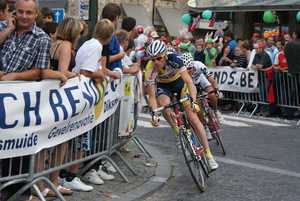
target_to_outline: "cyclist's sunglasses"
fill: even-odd
[[[163,55],[155,58],[151,58],[151,61],[154,62],[155,60],[159,61],[165,56]]]

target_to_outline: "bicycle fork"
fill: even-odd
[[[186,133],[187,138],[189,142],[190,147],[192,148],[193,152],[196,157],[197,160],[201,160],[201,155],[203,154],[204,150],[205,149],[201,146],[202,147],[197,147],[193,141],[192,136],[191,138],[192,132],[190,129],[185,128],[185,127],[181,118],[180,119],[180,114],[179,109],[176,109],[175,107],[174,111],[175,117],[177,121],[177,124],[181,130],[185,133]]]

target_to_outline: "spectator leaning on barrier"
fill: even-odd
[[[124,58],[122,60],[123,73],[126,74],[132,74],[136,75],[138,73],[140,69],[138,65],[138,64],[132,62],[129,57],[125,54]],[[115,32],[115,34],[116,36],[120,45],[120,49],[123,51],[128,47],[129,39],[127,32],[123,29],[120,29]]]
[[[291,75],[292,79],[292,90],[293,94],[298,94],[299,96],[297,97],[294,96],[296,95],[293,95],[293,100],[295,97],[297,101],[294,102],[298,103],[300,102],[300,60],[299,56],[300,48],[300,30],[295,30],[293,34],[293,36],[294,40],[287,43],[285,49],[285,54],[288,66],[288,73]]]
[[[265,69],[272,66],[272,64],[271,59],[268,53],[264,51],[264,45],[261,43],[257,43],[255,44],[254,45],[254,49],[256,53],[252,62],[252,66],[251,64],[252,69],[256,70]],[[258,74],[258,87],[260,91],[260,102],[265,102],[267,98],[267,94],[266,85],[267,82],[266,75],[265,71],[259,71]],[[264,104],[260,104],[260,112],[256,115],[268,116],[271,114],[269,109],[268,105]]]
[[[107,19],[101,19],[95,26],[93,38],[84,43],[77,53],[76,58],[76,65],[73,69],[73,71],[84,75],[91,78],[97,83],[103,82],[105,79],[104,74],[102,71],[101,62],[101,52],[103,48],[102,44],[108,44],[111,39],[113,33],[114,27],[113,23]],[[77,177],[77,172],[79,167],[79,163],[70,167],[68,172],[64,171],[60,173],[60,179],[66,178],[63,181],[62,186],[73,190],[82,191],[91,191],[94,187],[86,185]],[[82,153],[82,157],[86,151],[91,150],[92,138],[91,130],[81,135],[79,138],[81,138],[81,142],[76,140],[76,143],[81,143],[77,147],[81,147]],[[95,184],[104,184],[103,180],[100,178],[99,174],[103,172],[100,167],[98,171],[93,169],[84,175],[83,180]],[[109,180],[113,179],[115,177],[111,174]],[[78,149],[77,152],[81,152]]]
[[[248,63],[247,60],[246,55],[242,52],[243,48],[239,45],[235,47],[235,54],[233,59],[233,63],[231,63],[231,67],[238,67],[247,68]]]
[[[272,68],[277,72],[273,75],[276,76],[275,82],[276,86],[276,92],[278,92],[277,97],[280,97],[276,100],[278,104],[286,105],[292,105],[292,101],[291,101],[290,97],[292,86],[292,81],[291,76],[288,76],[287,73],[282,72],[289,69],[288,68],[288,67],[285,55],[285,47],[288,42],[284,39],[280,39],[276,44],[277,47],[280,52],[275,56],[274,65],[273,63]],[[283,118],[289,119],[293,119],[294,108],[290,108],[282,106],[280,109],[283,116]]]
[[[295,74],[299,75],[300,73],[300,60],[299,56],[300,48],[300,30],[295,30],[293,34],[293,36],[294,40],[286,44],[285,50],[285,54],[287,61],[288,67],[288,71],[291,75],[295,75]]]
[[[56,32],[56,36],[57,40],[53,42],[50,51],[50,65],[52,70],[61,72],[63,74],[68,78],[79,76],[79,74],[75,72],[71,72],[75,64],[75,58],[72,53],[72,48],[76,47],[77,40],[83,28],[82,24],[77,20],[73,18],[65,18],[58,26]],[[63,143],[55,147],[57,149],[53,155],[52,162],[51,166],[57,166],[61,165],[60,161],[64,161],[67,146],[67,142],[63,142]],[[68,189],[61,187],[58,183],[59,170],[50,174],[50,180],[54,185],[60,192],[61,194],[66,195],[74,193]],[[55,193],[51,189],[45,188],[42,181],[41,181],[36,184],[44,197],[51,196],[55,196]],[[43,153],[42,151],[41,157],[43,157]],[[41,162],[44,160],[41,158]],[[38,167],[42,167],[42,163],[41,165]]]
[[[42,30],[35,26],[35,19],[38,14],[38,3],[34,0],[16,0],[16,11],[9,15],[7,22],[0,22],[0,53],[2,56],[3,66],[3,70],[0,74],[0,80],[3,81],[21,80],[36,81],[40,74],[42,69],[47,69],[48,65],[50,46],[51,48],[51,41],[47,34]],[[28,173],[29,169],[29,156],[24,156],[22,161],[20,157],[16,157],[12,159],[12,166],[17,168],[10,167],[10,159],[2,159],[2,176],[15,175],[19,174],[19,168],[22,162],[22,173]],[[3,199],[7,199],[24,186],[24,183],[20,183],[11,185],[2,190],[1,194]],[[30,196],[32,190],[28,189],[24,193],[24,199],[35,200],[40,200]],[[20,43],[16,43],[12,41],[23,41]]]
[[[222,47],[221,53],[217,55],[216,60],[216,65],[219,66],[230,66],[233,61],[234,55],[232,54],[231,53],[230,45],[226,44],[224,44],[223,49]]]
[[[119,79],[121,75],[122,74],[118,71],[121,71],[122,67],[121,59],[125,56],[124,52],[120,50],[120,46],[115,35],[113,35],[109,44],[103,46],[101,61],[102,67],[103,72],[105,75],[110,77],[110,82],[111,82],[115,79]],[[115,28],[119,22],[119,19],[122,13],[121,7],[118,4],[114,3],[109,3],[104,6],[104,7],[101,14],[101,19],[108,19],[114,24]]]

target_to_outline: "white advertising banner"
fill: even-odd
[[[120,113],[119,132],[119,136],[127,136],[133,131],[134,121],[134,82],[135,76],[125,75],[124,76],[124,95],[120,101]]]
[[[216,81],[221,91],[230,91],[237,92],[250,93],[254,93],[259,92],[259,90],[257,86],[258,80],[258,72],[253,70],[249,71],[243,68],[232,68],[228,66],[218,66],[216,67],[208,67],[208,71],[212,72],[212,76]]]
[[[95,84],[92,79],[81,76],[81,81],[77,78],[69,79],[65,85],[61,88],[59,86],[59,80],[47,80],[39,82],[0,82],[0,158],[5,158],[31,154],[36,153],[42,149],[56,145],[73,138],[91,129],[114,113],[119,103],[124,94],[124,84],[121,78],[110,83],[108,78],[102,83]]]

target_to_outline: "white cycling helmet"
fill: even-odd
[[[155,41],[153,41],[147,48],[147,53],[148,57],[155,57],[160,56],[166,53],[166,50],[167,48],[164,42],[157,40]]]
[[[183,62],[186,67],[186,68],[190,68],[193,67],[193,60],[194,60],[191,54],[189,53],[184,53],[180,55],[180,59],[181,58]]]

